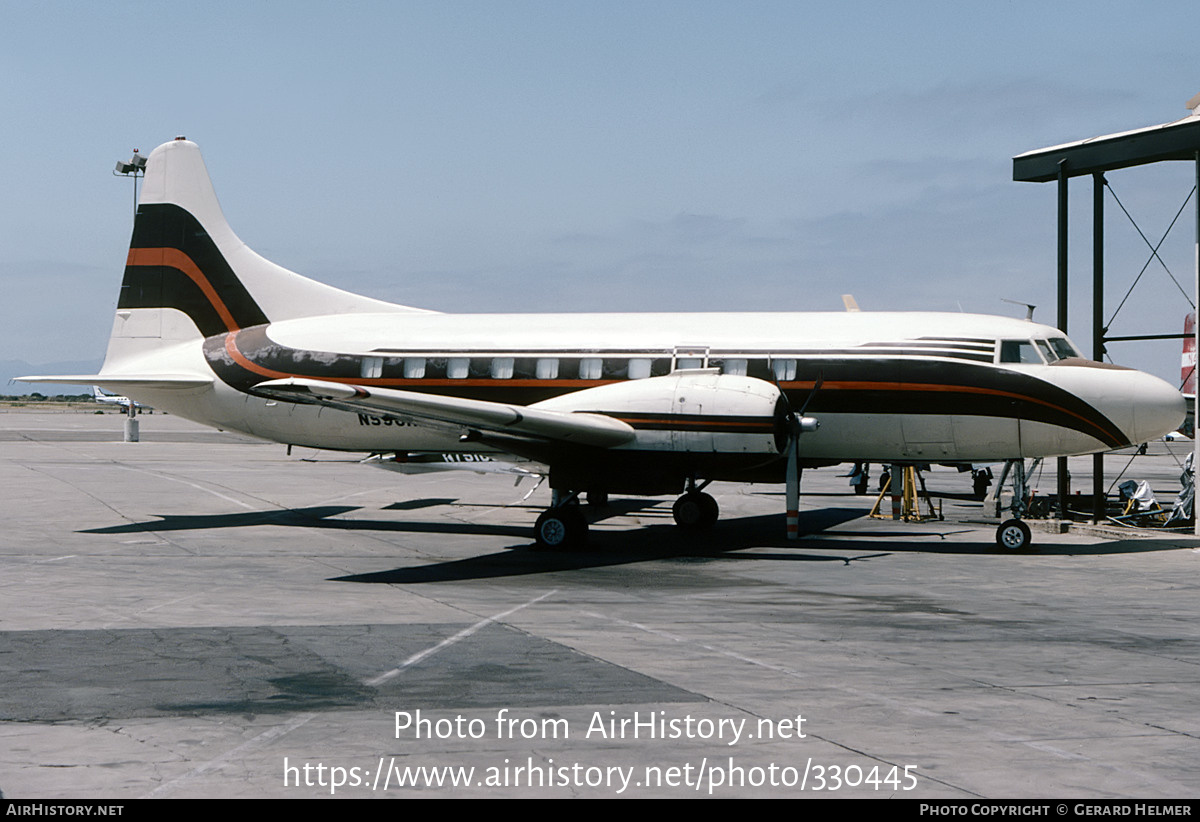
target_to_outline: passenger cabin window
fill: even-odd
[[[797,365],[796,359],[774,359],[772,363],[773,376],[776,381],[792,381],[796,379]]]
[[[746,376],[748,368],[748,363],[746,359],[741,358],[725,359],[721,365],[722,373],[727,375]]]
[[[406,358],[404,362],[404,377],[407,379],[420,379],[425,376],[426,364],[426,360],[423,358]]]
[[[1031,340],[1005,340],[1000,342],[1000,363],[1042,364],[1043,361]]]
[[[596,380],[601,378],[603,363],[602,358],[582,358],[579,362],[579,378],[586,380]]]
[[[605,380],[624,380],[628,378],[629,360],[624,358],[604,358],[602,367],[601,378]]]
[[[490,377],[497,379],[512,379],[514,371],[514,358],[508,357],[498,357],[492,359],[490,370]]]
[[[652,360],[647,358],[634,358],[629,360],[628,367],[628,379],[643,379],[651,376],[651,368]]]
[[[549,380],[558,378],[559,362],[557,358],[539,358],[536,363],[535,370],[536,378],[542,380]]]
[[[364,357],[361,364],[360,372],[361,378],[372,379],[381,378],[383,367],[383,358],[379,357]]]
[[[768,381],[774,380],[772,369],[769,360],[765,359],[752,359],[747,361],[747,376],[749,376]]]
[[[451,379],[466,379],[469,373],[470,361],[468,358],[449,358],[447,365],[447,377]]]
[[[703,358],[697,357],[678,357],[676,360],[676,369],[698,369],[703,367]]]

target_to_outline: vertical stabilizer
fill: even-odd
[[[106,362],[106,371],[157,347],[275,321],[339,313],[420,311],[347,292],[309,279],[262,258],[237,237],[225,220],[197,144],[180,138],[157,147],[149,156]]]
[[[1195,333],[1196,319],[1196,312],[1191,312],[1185,316],[1184,336],[1181,361],[1181,393],[1189,397],[1194,397],[1196,393],[1196,366],[1197,362]]]

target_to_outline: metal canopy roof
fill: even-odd
[[[1194,113],[1178,121],[1125,132],[1101,136],[1024,153],[1013,157],[1013,181],[1046,182],[1058,179],[1060,162],[1065,160],[1065,173],[1069,177],[1091,174],[1167,160],[1194,160],[1200,150],[1200,94],[1187,105]]]

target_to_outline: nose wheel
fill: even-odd
[[[1029,528],[1023,521],[1016,519],[1010,519],[1001,524],[997,530],[996,535],[997,544],[1006,551],[1024,551],[1031,545],[1031,533]]]
[[[1034,472],[1041,461],[1039,457],[1027,470],[1023,460],[1018,459],[1006,462],[998,484],[999,488],[1003,488],[1008,477],[1012,478],[1013,495],[1010,510],[1013,516],[1000,525],[996,533],[996,542],[1002,550],[1013,552],[1027,550],[1031,545],[1032,541],[1030,529],[1020,518],[1028,511],[1030,496],[1027,477]],[[1000,513],[1000,496],[997,492],[997,506],[996,515]]]

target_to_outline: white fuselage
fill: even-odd
[[[529,315],[362,314],[302,318],[216,335],[203,342],[182,342],[158,350],[156,363],[137,362],[139,370],[215,372],[211,389],[124,389],[141,400],[204,423],[286,443],[355,451],[462,451],[457,437],[398,416],[348,413],[258,397],[250,393],[256,382],[287,377],[304,377],[529,405],[547,401],[563,408],[565,396],[591,388],[666,374],[676,369],[710,367],[775,383],[797,406],[805,401],[819,377],[824,381],[807,412],[821,421],[819,430],[801,438],[801,455],[809,461],[880,461],[965,462],[1097,452],[1148,439],[1174,427],[1183,413],[1183,398],[1167,383],[1139,372],[1061,356],[1046,341],[1066,341],[1061,332],[1044,325],[1001,317],[958,314],[864,313],[561,314]]]

